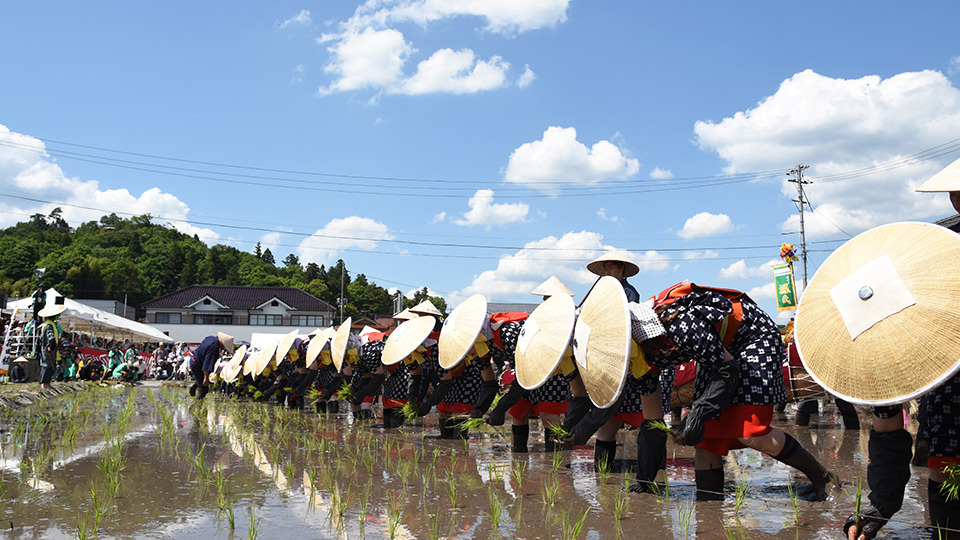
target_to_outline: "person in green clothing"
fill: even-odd
[[[119,352],[115,348],[108,351],[108,361],[106,366],[100,379],[102,383],[106,378],[111,377],[114,371],[122,362],[122,357]]]

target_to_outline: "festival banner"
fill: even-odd
[[[792,264],[773,266],[775,282],[775,288],[777,296],[777,306],[779,311],[794,310],[797,306]]]

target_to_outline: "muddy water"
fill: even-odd
[[[733,452],[726,462],[727,496],[723,502],[694,502],[691,449],[668,447],[669,493],[661,496],[622,493],[636,450],[636,431],[621,431],[617,471],[600,477],[592,468],[592,447],[568,449],[557,458],[542,451],[542,433],[533,421],[530,454],[510,454],[509,427],[499,433],[472,434],[467,442],[438,440],[435,416],[391,433],[366,423],[356,423],[348,413],[323,417],[277,407],[209,397],[202,403],[191,400],[183,389],[140,388],[135,389],[92,389],[3,417],[0,528],[6,538],[341,538],[456,539],[653,538],[840,538],[840,525],[853,510],[857,476],[865,477],[867,421],[862,431],[846,431],[831,408],[804,428],[793,427],[791,407],[776,421],[851,485],[833,492],[827,502],[791,501],[787,483],[801,485],[805,480],[785,466],[748,449]],[[926,469],[914,468],[903,509],[883,531],[887,538],[930,538],[923,527]],[[734,492],[741,477],[750,487],[738,511]],[[123,464],[119,476],[111,473],[110,456],[119,455]]]

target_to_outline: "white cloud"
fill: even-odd
[[[403,68],[407,58],[415,49],[406,41],[402,33],[393,29],[377,30],[366,28],[360,32],[342,36],[336,44],[328,48],[332,58],[325,71],[336,75],[336,80],[328,86],[319,88],[320,95],[367,88],[395,88],[403,78]]]
[[[701,212],[686,220],[683,229],[677,234],[682,238],[687,239],[702,238],[721,235],[733,231],[735,228],[730,217],[724,214],[713,214],[706,212]]]
[[[292,17],[280,23],[280,28],[282,29],[292,24],[301,24],[308,25],[312,23],[311,14],[309,10],[302,10]]]
[[[627,157],[621,149],[609,141],[602,140],[589,147],[578,141],[575,128],[565,128],[554,126],[545,131],[541,140],[525,143],[513,151],[503,175],[507,182],[529,184],[542,191],[555,192],[562,184],[591,184],[605,180],[624,179],[636,174],[639,169],[639,162],[635,159]]]
[[[6,198],[0,203],[0,227],[6,227],[28,219],[30,215],[38,213],[48,215],[56,207],[62,208],[62,218],[73,226],[88,221],[95,221],[117,209],[122,217],[130,217],[127,213],[137,215],[152,214],[154,223],[162,224],[168,222],[181,232],[197,236],[208,245],[219,241],[219,235],[210,229],[192,226],[187,221],[190,207],[172,194],[163,192],[157,187],[151,188],[136,196],[125,189],[101,189],[99,181],[67,177],[58,165],[50,161],[43,141],[30,136],[13,132],[0,124],[0,186],[30,198],[52,201],[48,203]]]
[[[951,58],[948,65],[948,73],[954,75],[960,73],[960,55]]]
[[[504,85],[509,64],[496,55],[488,61],[476,60],[473,50],[467,49],[456,51],[449,49],[442,49],[437,51],[428,59],[419,63],[416,73],[394,89],[386,89],[391,93],[401,93],[411,95],[434,93],[442,93],[463,94],[495,89]]]
[[[530,85],[536,78],[535,74],[527,64],[524,72],[518,79],[516,83],[517,87],[524,88]]]
[[[292,70],[290,82],[291,86],[295,84],[301,83],[303,80],[303,75],[306,68],[302,65],[298,65]]]
[[[463,218],[455,220],[454,224],[466,226],[484,225],[488,231],[494,226],[502,226],[507,224],[524,222],[529,212],[529,205],[525,203],[493,203],[494,191],[489,189],[480,189],[468,200],[469,211],[464,214]]]
[[[770,283],[751,288],[747,293],[749,297],[756,301],[769,300],[776,300],[776,293],[774,284],[771,277]]]
[[[432,223],[436,223],[445,221],[446,217],[446,212],[441,212],[439,213],[434,215],[432,222]]]
[[[616,223],[622,220],[617,216],[608,216],[605,208],[599,208],[597,211],[597,215],[601,220]]]
[[[734,279],[770,278],[772,284],[773,276],[772,266],[783,264],[780,259],[774,259],[755,267],[749,267],[744,260],[741,259],[720,270],[720,278],[725,280]]]
[[[782,82],[776,93],[763,99],[753,108],[716,122],[698,121],[694,128],[700,148],[716,151],[727,163],[726,172],[787,170],[799,163],[810,165],[804,176],[813,183],[804,187],[816,210],[805,215],[808,238],[837,238],[839,228],[851,235],[883,223],[908,219],[928,220],[949,214],[950,208],[946,198],[914,193],[913,188],[943,167],[956,156],[945,156],[927,161],[904,160],[902,166],[881,168],[877,173],[834,181],[828,176],[866,168],[908,157],[956,138],[956,126],[960,124],[960,92],[941,72],[929,71],[902,73],[886,79],[876,76],[849,79],[829,78],[807,69]],[[796,198],[796,186],[784,179],[782,189],[784,196]],[[798,216],[794,215],[780,226],[785,230],[798,230]]]
[[[662,272],[669,268],[671,261],[671,257],[653,250],[650,250],[639,255],[633,255],[632,257],[642,271],[649,272]]]
[[[456,1],[442,0],[368,0],[365,4],[361,5],[351,19],[342,24],[348,28],[355,28],[359,26],[395,24],[405,22],[412,22],[425,26],[430,23],[460,17],[478,17],[486,20],[485,30],[495,33],[511,34],[545,28],[550,28],[566,21],[566,12],[571,0],[460,0]]]
[[[404,297],[411,300],[415,297],[417,293],[421,291],[423,287],[412,289],[404,293]],[[438,293],[427,287],[427,294],[432,297],[443,297],[443,295]],[[395,294],[396,289],[390,293]]]
[[[331,261],[343,250],[353,248],[368,250],[375,249],[381,240],[389,240],[394,237],[386,225],[369,218],[355,216],[333,219],[311,236],[303,240],[298,247],[301,263],[313,262],[325,264]]]
[[[717,252],[710,250],[705,250],[703,251],[688,251],[683,253],[683,259],[689,261],[694,261],[714,259],[718,258],[720,256]]]
[[[653,179],[657,179],[662,180],[671,179],[674,177],[673,173],[669,170],[661,169],[660,167],[656,167],[651,171],[650,176]]]

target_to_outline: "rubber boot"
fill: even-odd
[[[400,427],[403,422],[403,416],[401,411],[397,408],[388,407],[383,409],[383,429],[392,429]]]
[[[289,409],[296,410],[304,410],[304,397],[300,395],[293,395],[288,397],[287,401],[287,405]]]
[[[932,538],[949,540],[951,538],[956,539],[960,538],[960,533],[951,531],[950,529],[957,529],[956,524],[960,522],[960,501],[955,500],[947,502],[945,495],[941,491],[941,483],[928,480],[928,505],[930,517],[930,521],[933,528]]]
[[[592,404],[588,397],[573,397],[570,401],[561,426],[566,432],[570,432],[580,421],[587,413],[590,409]]]
[[[528,453],[529,424],[517,425],[515,424],[511,426],[513,444],[512,449],[513,453]]]
[[[819,403],[815,400],[804,400],[798,405],[795,420],[795,424],[801,426],[805,426],[809,425],[811,414],[818,414],[819,408]]]
[[[339,414],[339,401],[327,401],[326,404],[326,410],[327,414]]]
[[[263,392],[260,400],[265,402],[283,387],[284,383],[282,381],[275,383],[265,390]]]
[[[724,482],[724,473],[722,468],[717,469],[699,470],[695,470],[696,498],[697,501],[702,501],[723,500]]]
[[[195,382],[189,389],[189,394],[191,397],[195,397],[199,385]]]
[[[654,493],[659,490],[655,483],[657,475],[661,469],[665,469],[666,463],[666,449],[667,433],[652,426],[653,422],[646,419],[639,428],[637,438],[637,481],[629,487],[629,491],[639,493],[645,492]]]
[[[196,398],[200,400],[204,399],[204,398],[207,394],[209,390],[208,386],[200,385],[197,390],[197,393]]]
[[[440,423],[440,439],[445,440],[449,440],[454,439],[453,428],[452,424],[448,421],[452,419],[443,419]]]
[[[319,414],[326,414],[327,412],[327,402],[321,401],[317,401],[315,404],[316,412]]]
[[[462,440],[469,439],[469,430],[465,428],[464,424],[464,420],[460,418],[449,418],[448,420],[450,423],[452,430],[452,439],[460,439]]]
[[[773,458],[804,473],[812,483],[812,489],[804,495],[808,500],[819,501],[826,500],[827,496],[826,489],[831,482],[838,486],[840,482],[835,475],[824,467],[804,448],[790,434],[785,434],[786,440],[783,448],[779,454]]]
[[[617,445],[617,441],[604,441],[596,440],[594,450],[594,460],[595,470],[599,473],[602,469],[607,473],[614,473],[614,469]]]
[[[354,413],[355,420],[362,421],[367,421],[373,419],[373,411],[370,409],[360,409]]]
[[[850,430],[860,430],[860,421],[859,416],[854,406],[850,403],[839,398],[835,399],[837,408],[841,415],[844,427]]]
[[[544,440],[545,444],[544,451],[550,453],[562,449],[562,446],[557,444],[552,432],[549,427],[545,429]]]

